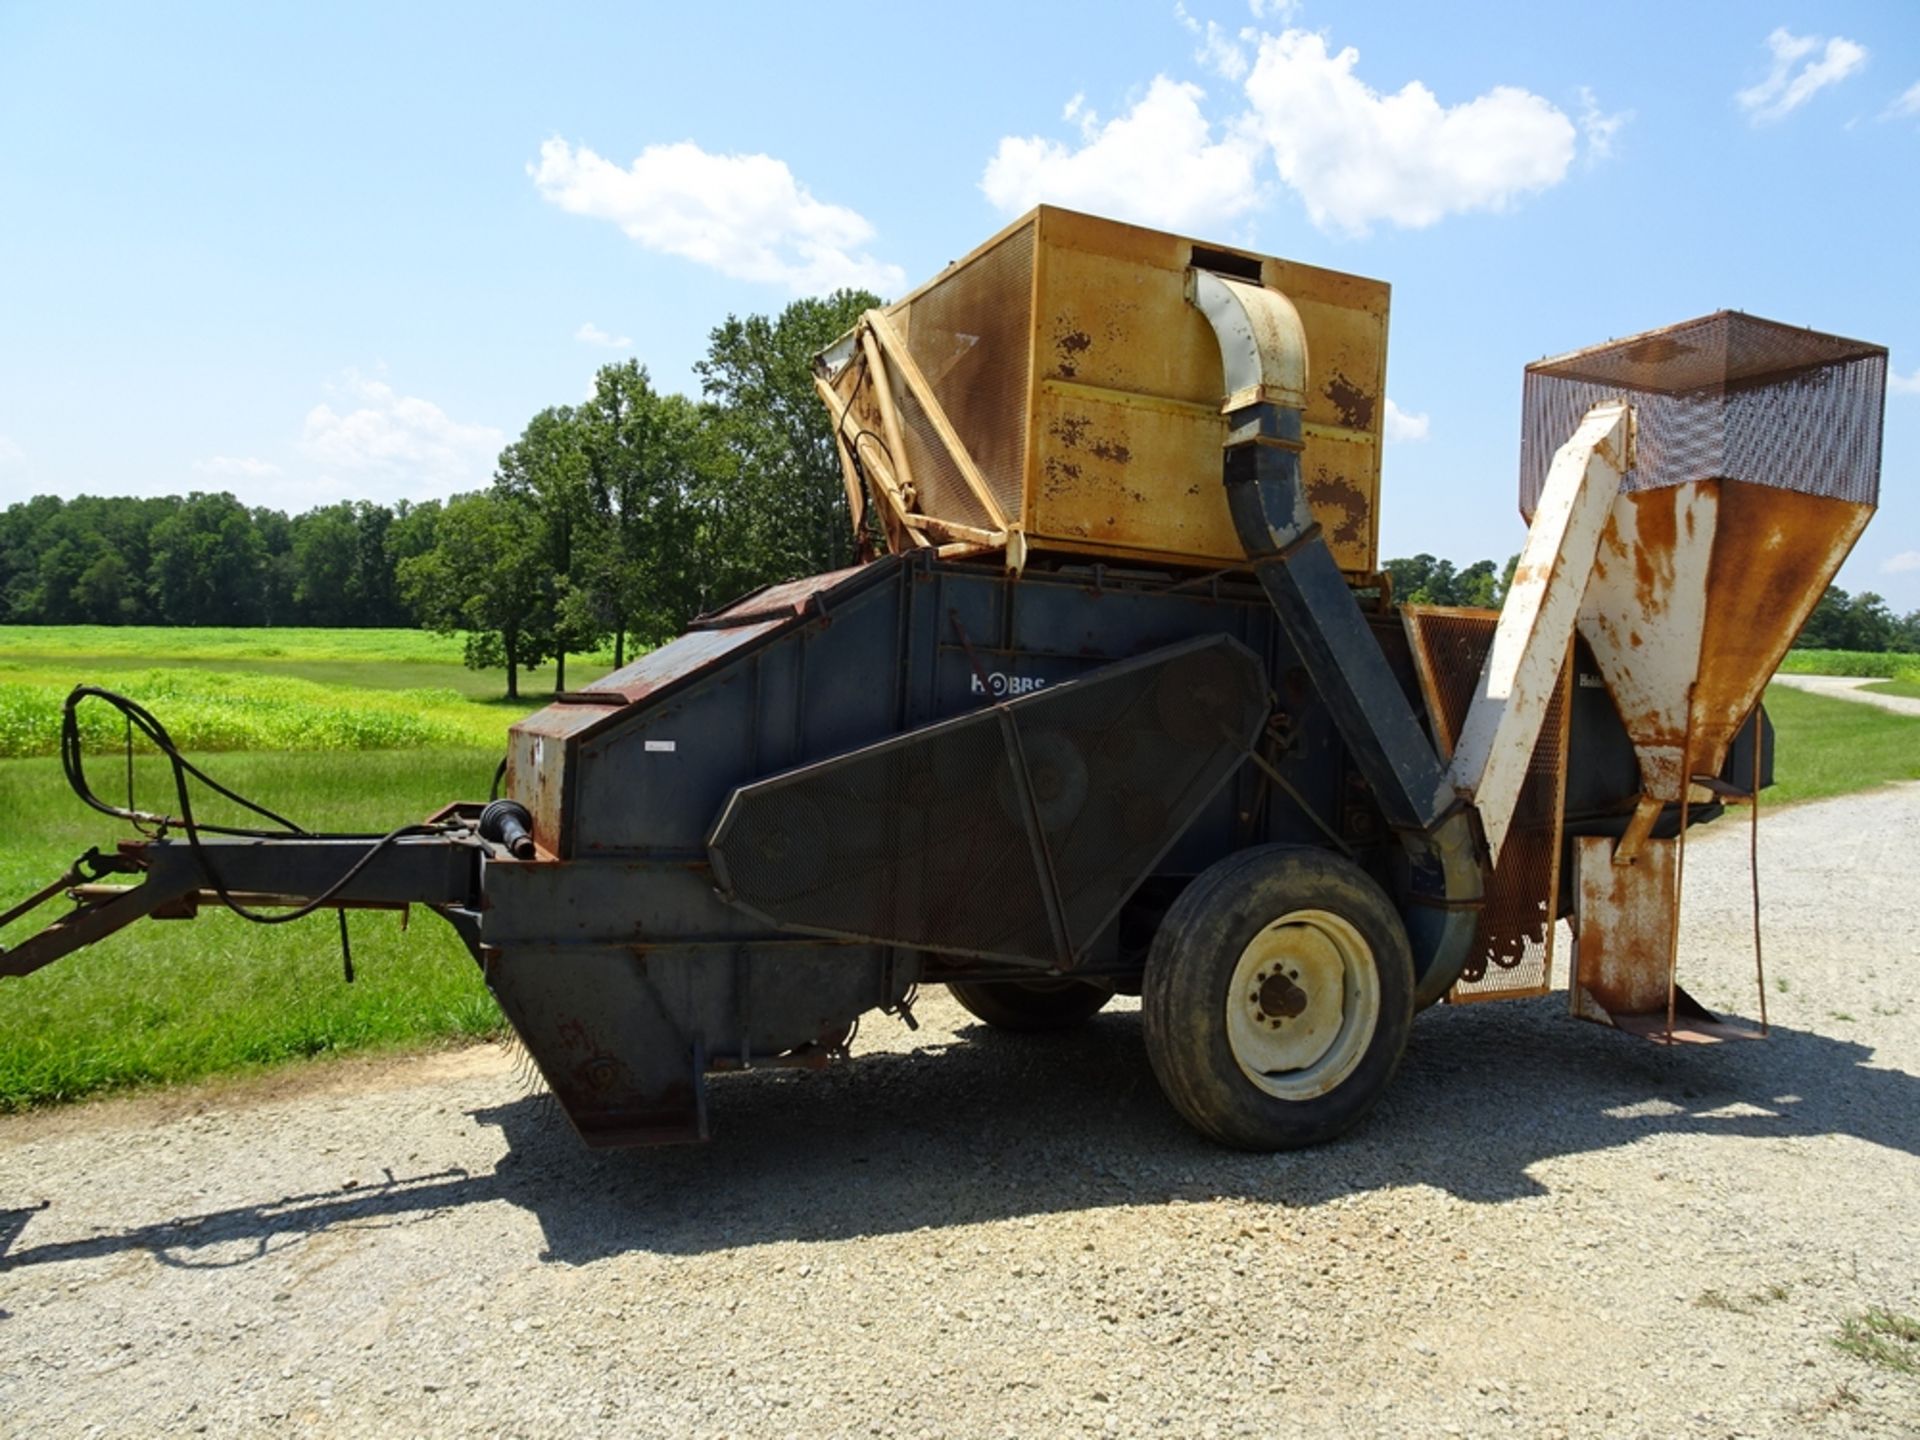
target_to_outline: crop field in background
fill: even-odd
[[[1891,679],[1904,677],[1920,682],[1920,654],[1811,649],[1790,650],[1780,667],[1781,673],[1826,675]]]
[[[507,725],[539,705],[552,688],[552,667],[521,671],[521,701],[506,701],[504,671],[469,671],[461,664],[462,641],[411,630],[229,629],[0,626],[0,759],[56,755],[60,709],[73,684],[83,681],[119,691],[152,709],[182,748],[208,752],[243,750],[361,750],[477,746],[501,750]],[[93,750],[123,744],[125,724],[103,704],[82,709],[83,732]],[[570,682],[577,685],[610,669],[611,655],[569,656]]]
[[[382,831],[457,799],[484,798],[510,722],[544,702],[552,672],[523,673],[523,701],[503,702],[504,676],[463,670],[459,642],[410,631],[253,631],[0,627],[0,869],[0,909],[41,887],[91,845],[109,846],[129,832],[82,806],[68,791],[55,756],[60,701],[76,681],[93,681],[141,698],[215,777],[310,828]],[[409,928],[387,911],[350,915],[357,983],[343,984],[335,915],[264,928],[212,910],[193,921],[143,921],[22,981],[0,981],[0,1110],[355,1049],[443,1044],[499,1033],[502,1023],[467,952],[437,915],[415,910]],[[1896,779],[1920,779],[1920,720],[1780,688],[1767,701],[1778,731],[1778,783],[1765,805],[1839,794]],[[94,786],[109,798],[123,794],[122,733],[102,706],[88,734]],[[148,755],[136,761],[136,799],[148,808],[172,808],[165,765]],[[572,657],[570,684],[596,679],[610,660]],[[38,915],[0,935],[2,946],[37,928]],[[208,821],[222,814],[210,800],[198,808]]]

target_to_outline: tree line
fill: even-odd
[[[1901,615],[1894,613],[1882,596],[1869,590],[1853,594],[1834,584],[1827,588],[1792,647],[1796,649],[1827,649],[1877,653],[1920,653],[1920,609]],[[1490,608],[1501,605],[1519,556],[1510,557],[1504,571],[1496,572],[1494,562],[1485,559],[1458,570],[1451,563],[1424,553],[1411,558],[1387,560],[1383,567],[1392,578],[1394,598],[1404,603]]]
[[[779,316],[730,317],[709,335],[698,400],[659,392],[634,360],[601,367],[586,401],[543,409],[502,452],[490,487],[440,503],[338,503],[291,516],[218,492],[154,498],[38,497],[0,511],[0,623],[355,627],[420,625],[466,636],[466,659],[475,668],[505,667],[513,696],[523,667],[555,661],[557,688],[565,688],[565,657],[611,645],[617,662],[678,632],[689,617],[765,583],[849,565],[854,551],[844,486],[828,421],[811,379],[811,358],[879,301],[867,292],[845,291],[791,304]]]
[[[502,452],[490,487],[440,503],[338,503],[291,516],[219,493],[154,498],[38,497],[0,511],[0,623],[367,627],[419,625],[464,636],[469,665],[507,670],[508,694],[517,696],[520,669],[554,661],[556,689],[565,689],[565,657],[612,646],[616,663],[679,632],[690,617],[763,584],[847,565],[855,559],[844,488],[827,415],[811,383],[811,358],[879,301],[863,291],[793,302],[779,316],[730,317],[710,334],[697,399],[657,391],[635,360],[603,366],[584,402],[543,409]],[[1920,652],[1920,611],[1897,617],[1877,594],[1830,588],[1797,643],[1802,647]],[[1423,554],[1384,562],[1398,600],[1423,604],[1496,607],[1518,559],[1464,566]]]

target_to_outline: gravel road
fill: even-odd
[[[1073,1036],[1021,1039],[983,1032],[942,994],[925,999],[917,1034],[870,1016],[860,1061],[822,1076],[742,1075],[715,1082],[710,1147],[594,1156],[582,1150],[499,1050],[309,1067],[265,1079],[0,1120],[0,1433],[633,1436],[1920,1435],[1920,1379],[1876,1367],[1832,1345],[1841,1321],[1875,1304],[1920,1314],[1920,887],[1920,784],[1771,814],[1763,823],[1771,1040],[1673,1052],[1566,1019],[1563,998],[1439,1009],[1422,1017],[1396,1088],[1363,1132],[1316,1152],[1261,1158],[1214,1150],[1182,1128],[1148,1074],[1137,1009],[1118,1006]],[[1683,978],[1708,1005],[1754,1014],[1744,824],[1724,822],[1690,846]]]

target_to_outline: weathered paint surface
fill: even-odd
[[[1308,350],[1297,310],[1283,293],[1241,280],[1232,280],[1201,269],[1188,269],[1186,282],[1188,298],[1212,323],[1221,348],[1225,397],[1220,408],[1229,413],[1255,403],[1268,403],[1299,411],[1305,407],[1308,372]],[[1367,428],[1363,420],[1353,428]]]
[[[1496,864],[1548,709],[1555,697],[1583,597],[1597,577],[1596,551],[1628,463],[1629,409],[1623,402],[1596,405],[1554,460],[1453,755],[1449,778],[1477,807],[1492,859]]]
[[[732,628],[751,620],[790,618],[803,614],[817,596],[830,589],[855,572],[858,567],[843,569],[763,587],[695,621],[694,626],[699,629]]]
[[[1871,507],[1750,482],[1715,479],[1620,495],[1609,521],[1580,618],[1580,631],[1592,648],[1639,757],[1648,794],[1667,803],[1677,803],[1687,776],[1717,774],[1735,735],[1871,515]]]
[[[711,670],[736,651],[794,622],[806,606],[795,594],[775,601],[776,617],[726,628],[693,630],[598,681],[594,685],[517,723],[510,729],[504,794],[524,804],[532,815],[535,843],[549,854],[569,859],[572,828],[567,812],[573,798],[570,787],[579,770],[575,761],[580,740],[616,722],[626,710]],[[852,572],[840,572],[795,585],[825,585]]]
[[[1688,698],[1700,665],[1719,499],[1716,482],[1697,483],[1620,495],[1613,505],[1580,616],[1580,634],[1587,640],[1635,747],[1647,793],[1669,804],[1680,801],[1687,771],[1685,757]]]
[[[1677,841],[1648,840],[1634,866],[1616,866],[1613,862],[1614,841],[1608,837],[1578,837],[1574,842],[1576,909],[1574,959],[1570,1001],[1574,1014],[1605,1021],[1621,1016],[1666,1014],[1673,916],[1676,903]]]
[[[1700,670],[1692,701],[1690,775],[1717,774],[1736,734],[1873,513],[1873,507],[1730,479],[1720,481],[1719,519],[1701,648]]]

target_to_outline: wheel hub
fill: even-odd
[[[1260,990],[1252,998],[1265,1018],[1292,1019],[1298,1017],[1306,1008],[1308,1001],[1307,993],[1297,985],[1295,976],[1276,969],[1273,973],[1263,976]]]
[[[1244,1074],[1270,1093],[1286,1099],[1308,1099],[1332,1089],[1352,1071],[1366,1051],[1378,1021],[1379,986],[1370,946],[1348,920],[1326,911],[1294,911],[1275,920],[1251,938],[1236,965],[1226,1007],[1227,1032],[1235,1059]]]

